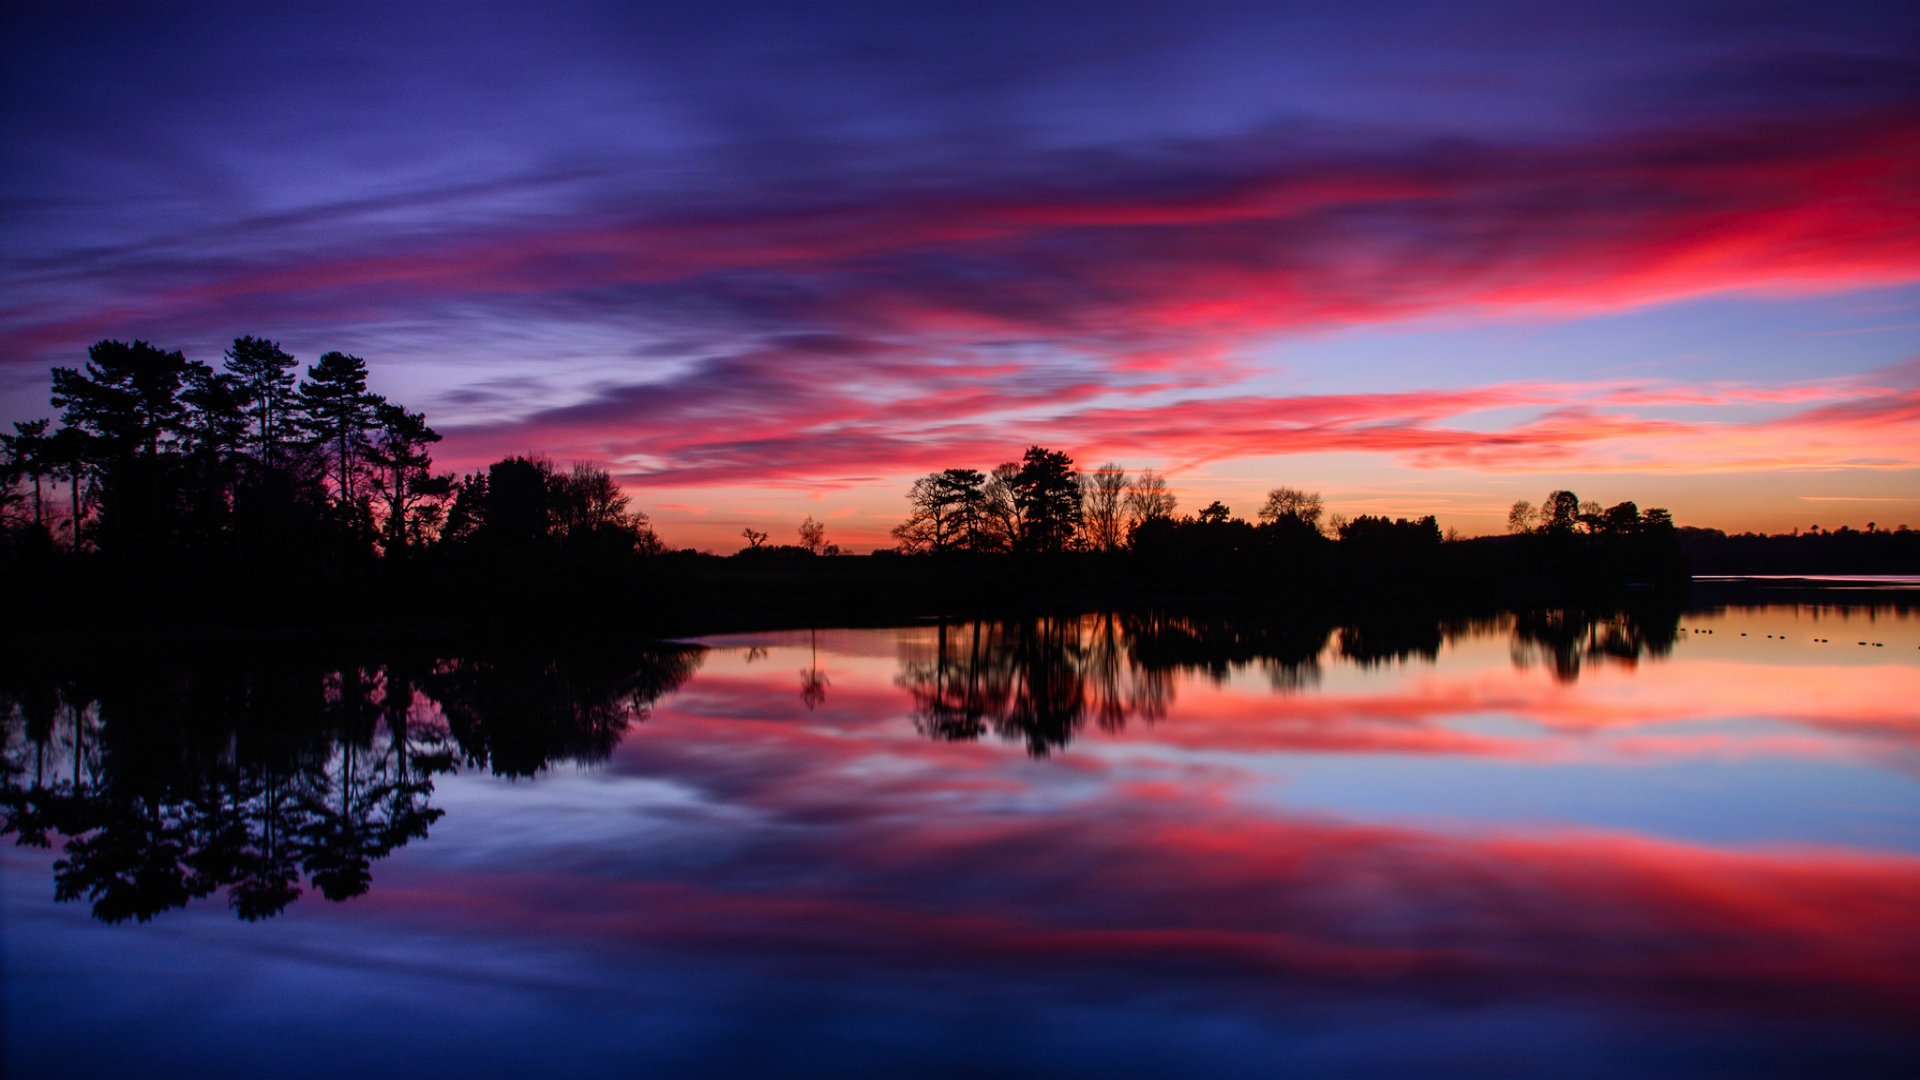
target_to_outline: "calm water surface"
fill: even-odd
[[[593,657],[393,660],[326,670],[115,665],[14,677],[6,692],[9,836],[0,853],[6,1075],[463,1075],[1920,1076],[1920,617],[1904,608],[1780,605],[1642,620],[1558,616],[1308,629],[1197,618],[1108,618],[745,635]]]

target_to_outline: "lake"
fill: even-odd
[[[877,1076],[1920,1076],[1920,611],[1836,592],[1835,600],[1630,615],[1568,613],[1332,625],[1187,614],[1143,614],[741,635],[560,654],[273,659],[107,658],[7,675],[7,827],[0,862],[5,1074],[14,1077],[270,1075]]]

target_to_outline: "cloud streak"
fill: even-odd
[[[1274,344],[1436,320],[1548,324],[1708,297],[1795,298],[1920,282],[1920,119],[1910,20],[1831,21],[1790,11],[1750,25],[1657,5],[1632,18],[1545,23],[1524,13],[1473,34],[1409,8],[1389,34],[1372,18],[1303,26],[1237,14],[1113,16],[1098,30],[1054,12],[982,11],[962,25],[931,15],[794,20],[776,11],[719,15],[727,33],[670,13],[574,12],[541,22],[504,9],[460,27],[447,46],[494,60],[500,88],[425,59],[415,47],[449,33],[434,21],[395,16],[388,46],[309,16],[294,38],[270,17],[202,20],[113,43],[47,14],[22,25],[41,71],[36,109],[20,116],[0,281],[0,361],[13,388],[103,337],[142,337],[209,356],[240,332],[275,335],[307,359],[333,347],[361,353],[452,435],[443,456],[463,466],[524,449],[610,460],[626,478],[680,487],[766,480],[824,490],[920,468],[999,461],[1039,438],[1180,467],[1279,454],[1361,452],[1419,468],[1680,471],[1913,467],[1911,379],[1878,396],[1818,355],[1806,381],[1660,379],[1623,386],[1608,372],[1562,372],[1518,386],[1455,354],[1443,386],[1395,377],[1375,395],[1274,394]],[[293,51],[247,103],[201,74],[149,104],[69,72],[103,46],[137,72],[219,41],[222,58]],[[1334,80],[1299,34],[1324,35],[1353,69]],[[327,49],[365,46],[359,81],[343,86]],[[131,171],[104,146],[114,139],[152,151]],[[1708,61],[1683,45],[1711,25],[1720,50]],[[284,130],[306,102],[311,146]]]

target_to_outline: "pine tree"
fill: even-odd
[[[295,358],[271,340],[246,336],[237,338],[225,354],[227,372],[234,378],[241,392],[244,407],[252,422],[256,456],[263,466],[271,470],[280,466],[287,450],[297,440],[299,433],[296,419]]]
[[[366,364],[361,358],[338,352],[327,352],[308,371],[308,379],[299,385],[298,395],[306,427],[329,460],[329,469],[337,486],[338,505],[344,509],[352,506],[355,468],[367,445],[369,433],[376,425],[376,410],[385,400],[366,390]]]
[[[364,453],[371,468],[371,482],[374,494],[386,504],[387,553],[391,556],[405,551],[411,533],[416,533],[423,522],[422,507],[451,493],[452,475],[433,475],[428,447],[442,438],[426,424],[423,413],[409,413],[399,406],[383,402],[375,408],[376,431]]]

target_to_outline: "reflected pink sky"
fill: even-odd
[[[392,875],[372,900],[402,918],[418,904],[477,926],[555,927],[578,947],[664,949],[923,971],[951,966],[1073,981],[1163,971],[1367,992],[1388,985],[1435,1002],[1476,988],[1622,1006],[1724,1009],[1729,1015],[1920,1017],[1920,938],[1910,917],[1920,889],[1920,725],[1902,704],[1920,692],[1920,621],[1909,613],[1874,621],[1774,608],[1690,618],[1672,656],[1588,667],[1570,681],[1516,654],[1506,633],[1466,633],[1446,641],[1436,659],[1361,666],[1328,653],[1312,686],[1277,691],[1257,664],[1215,678],[1174,673],[1154,717],[1103,727],[1090,716],[1067,746],[1034,760],[1017,739],[937,742],[916,728],[902,670],[936,649],[936,630],[830,631],[715,639],[698,674],[619,749],[604,771],[558,778],[554,793],[485,784],[486,814],[542,815],[587,798],[634,798],[628,814],[570,839],[560,872]],[[1812,626],[1872,633],[1903,656],[1823,652],[1803,632]],[[1424,806],[1379,790],[1408,760],[1427,777]],[[1117,696],[1139,702],[1141,671],[1122,656]],[[825,702],[806,708],[801,676],[817,669],[826,679]],[[1068,632],[1092,657],[1102,622],[1090,616]],[[453,799],[447,826],[479,831]],[[1784,799],[1793,827],[1757,807]],[[970,628],[953,627],[949,645],[965,648]],[[1321,770],[1351,787],[1329,795]]]
[[[106,999],[150,1029],[145,1068],[190,1075],[223,1016],[277,1036],[302,1076],[349,1059],[378,1074],[417,1053],[422,1027],[447,1034],[446,1068],[483,1073],[564,1063],[580,1075],[615,1075],[644,1063],[676,1075],[1037,1073],[1245,1075],[1249,1061],[1344,1075],[1537,1075],[1574,1060],[1568,1075],[1899,1073],[1918,1056],[1910,1036],[1920,1013],[1920,745],[1920,618],[1910,611],[1779,606],[1682,616],[1677,641],[1614,619],[1527,639],[1507,617],[1457,624],[1426,647],[1374,627],[1335,630],[1302,655],[1152,667],[1140,637],[1101,615],[1021,625],[946,626],[937,626],[709,638],[698,670],[597,765],[557,764],[529,781],[469,770],[437,779],[433,833],[379,862],[372,891],[345,904],[299,903],[269,923],[244,924],[207,902],[144,926],[98,927],[81,906],[44,903],[48,853],[5,848],[9,986],[39,988],[8,1003],[37,1046],[70,1046]],[[331,1024],[358,1034],[334,1056],[316,1038]],[[973,728],[937,710],[971,701],[985,711]],[[1380,660],[1389,639],[1417,644]]]

